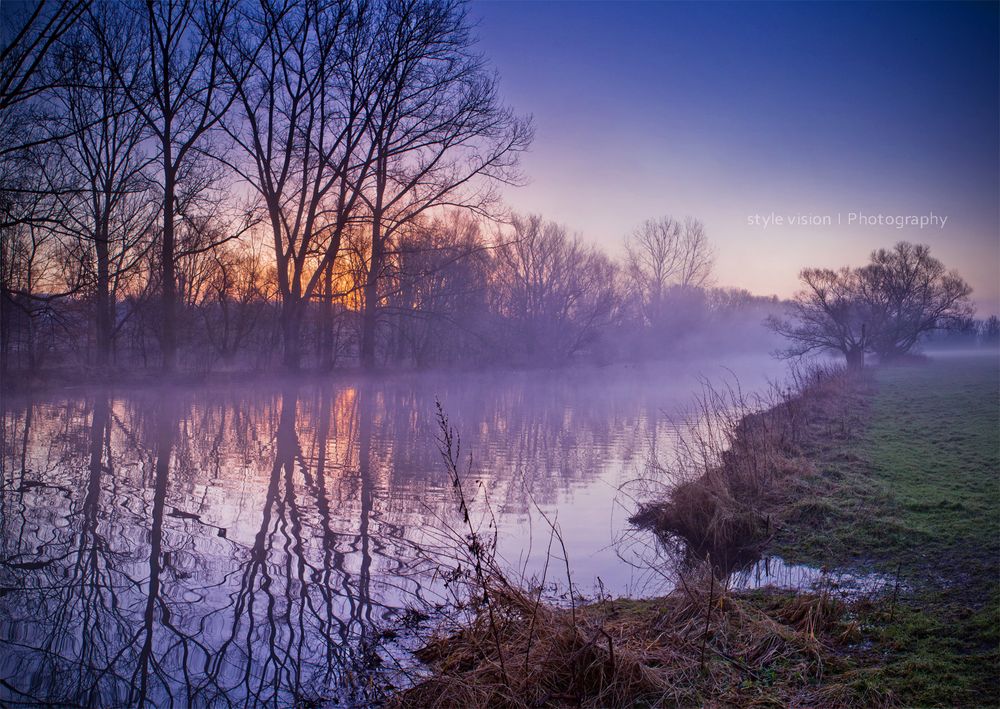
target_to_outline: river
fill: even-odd
[[[2,416],[2,492],[0,514],[0,699],[5,705],[126,706],[285,706],[296,700],[337,696],[363,701],[384,658],[381,648],[412,617],[407,608],[445,602],[444,579],[455,563],[450,555],[464,532],[454,487],[437,448],[436,400],[461,438],[461,486],[483,538],[497,537],[497,555],[508,569],[565,586],[566,575],[558,540],[552,552],[549,522],[559,527],[577,592],[639,595],[656,591],[657,577],[644,562],[650,540],[630,530],[626,517],[636,508],[627,483],[643,474],[651,449],[669,447],[678,421],[700,388],[700,379],[738,379],[745,390],[762,390],[783,368],[765,355],[724,360],[525,372],[402,374],[373,378],[344,376],[318,381],[266,381],[201,387],[112,390],[84,387],[41,395],[4,397]]]

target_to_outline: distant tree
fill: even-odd
[[[974,311],[968,297],[972,290],[956,272],[946,270],[940,261],[930,256],[928,246],[900,242],[890,250],[882,249],[872,252],[870,264],[860,268],[824,269],[805,269],[799,276],[805,287],[793,298],[791,318],[769,318],[768,327],[792,341],[790,347],[781,353],[787,356],[798,356],[817,351],[842,352],[851,368],[861,368],[865,352],[875,352],[882,361],[889,361],[910,352],[923,336],[935,330],[964,327]]]
[[[870,346],[874,314],[869,304],[861,295],[861,279],[856,269],[843,268],[837,271],[826,269],[805,269],[800,274],[800,280],[804,286],[793,298],[790,317],[771,316],[766,323],[772,330],[790,340],[791,344],[779,354],[786,357],[798,357],[816,352],[838,352],[844,356],[850,369],[860,369],[863,365],[865,352]]]
[[[491,325],[494,321],[489,305],[488,283],[491,277],[491,253],[478,222],[465,210],[452,210],[427,224],[417,220],[399,233],[383,312],[393,324],[393,353],[397,361],[410,360],[418,366],[424,366],[435,360],[451,363],[487,352]]]
[[[266,244],[231,242],[208,251],[209,260],[199,303],[199,311],[204,323],[205,336],[215,352],[225,364],[232,364],[238,352],[252,336],[255,329],[263,329],[262,322],[268,306],[274,295],[273,275],[267,272],[265,257],[268,250]]]
[[[869,302],[871,310],[878,314],[878,324],[871,336],[871,348],[885,362],[909,353],[923,336],[936,330],[959,328],[972,316],[974,310],[969,298],[971,287],[954,271],[948,271],[940,261],[931,256],[929,246],[900,242],[891,249],[880,249],[872,253],[870,264],[859,271],[863,295]]]
[[[1000,319],[997,315],[992,315],[981,323],[979,329],[979,336],[981,344],[991,346],[993,346],[1000,342]]]
[[[0,190],[0,373],[6,372],[13,354],[17,353],[19,360],[24,359],[29,369],[38,367],[40,351],[38,333],[42,322],[55,314],[54,307],[57,301],[80,290],[80,284],[74,281],[59,253],[59,244],[50,225],[61,221],[64,216],[57,200],[53,199],[40,167],[50,153],[37,147],[25,152],[15,165],[5,160],[3,175],[4,190]]]
[[[602,327],[612,319],[619,301],[618,282],[615,264],[602,253],[583,245],[578,238],[570,237],[562,226],[533,215],[529,217],[513,217],[513,237],[496,246],[493,292],[495,310],[506,319],[510,327],[507,346],[515,355],[520,354],[529,361],[558,361],[567,359],[596,338]]]
[[[709,285],[714,259],[703,225],[699,220],[689,218],[682,222],[669,216],[646,221],[626,238],[626,271],[645,324],[655,325],[661,321],[668,307],[667,300],[671,289],[676,292]]]

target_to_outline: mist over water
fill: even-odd
[[[399,626],[407,607],[443,601],[442,570],[447,570],[447,527],[458,521],[453,491],[436,446],[435,400],[439,400],[462,441],[463,474],[471,453],[465,487],[484,526],[485,495],[498,527],[498,555],[530,577],[543,570],[549,535],[542,513],[560,525],[578,591],[592,593],[599,583],[614,596],[647,591],[654,580],[626,562],[636,552],[622,540],[634,503],[618,488],[641,473],[651,446],[670,446],[672,417],[680,417],[699,388],[699,377],[738,377],[744,390],[763,389],[783,368],[766,355],[725,360],[508,373],[403,375],[376,380],[362,377],[198,389],[86,390],[4,399],[0,515],[0,670],[3,701],[101,705],[231,705],[249,702],[285,705],[301,697],[364,696],[367,670],[384,639],[379,629]]]

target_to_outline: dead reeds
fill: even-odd
[[[677,586],[664,597],[647,600],[601,598],[579,605],[571,592],[568,605],[543,600],[541,589],[547,580],[512,582],[493,556],[495,542],[483,539],[471,519],[458,463],[458,442],[439,409],[441,453],[451,476],[465,531],[455,540],[460,556],[452,562],[461,572],[448,575],[464,617],[443,623],[416,653],[426,669],[389,702],[396,707],[484,707],[751,706],[755,705],[850,706],[859,700],[854,687],[826,679],[831,668],[839,669],[840,655],[830,649],[850,635],[855,625],[847,606],[827,591],[788,593],[771,590],[744,595],[731,589],[710,560],[692,565],[679,576]],[[771,481],[792,439],[792,414],[761,416],[721,405],[722,399],[706,400],[704,411],[727,413],[709,422],[682,452],[693,462],[699,455],[713,483],[693,480],[676,487],[670,505],[695,504],[699,511],[670,516],[670,525],[688,524],[693,536],[697,523],[707,523],[717,535],[737,533],[741,525],[760,525],[740,496],[761,493]],[[863,697],[870,706],[890,703],[889,697],[873,694]],[[711,436],[728,443],[729,448],[707,447]],[[552,525],[552,539],[561,543],[557,526]],[[739,513],[746,521],[733,521]]]
[[[683,706],[725,705],[750,706],[758,702],[803,706],[846,706],[857,699],[848,688],[833,689],[835,682],[818,687],[828,665],[839,660],[828,648],[849,627],[842,604],[826,593],[777,594],[752,600],[731,591],[703,566],[687,575],[683,584],[666,597],[644,601],[603,599],[574,609],[537,602],[534,594],[502,582],[492,589],[493,615],[482,608],[463,629],[432,638],[417,654],[431,670],[427,677],[395,697],[398,707]]]
[[[643,504],[631,520],[634,524],[651,529],[665,541],[680,541],[687,551],[699,559],[712,558],[722,574],[755,555],[775,531],[774,509],[786,493],[782,482],[808,472],[809,464],[800,445],[817,411],[839,405],[838,391],[848,384],[849,374],[841,369],[826,367],[793,370],[791,387],[773,386],[766,395],[751,395],[742,391],[737,383],[720,386],[703,382],[703,390],[686,422],[677,426],[678,435],[667,460],[652,459],[652,477],[662,486],[652,502]]]

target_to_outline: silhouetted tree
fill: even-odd
[[[792,344],[780,354],[789,357],[796,357],[815,352],[837,352],[845,356],[849,368],[860,369],[863,365],[865,351],[870,347],[873,325],[877,324],[877,316],[861,293],[862,282],[856,269],[844,268],[837,271],[826,269],[804,269],[799,277],[805,287],[795,295],[791,307],[791,317],[770,317],[767,322],[768,326],[777,333],[789,339]]]
[[[497,319],[490,308],[490,284],[494,269],[490,248],[477,221],[465,210],[455,210],[428,223],[416,223],[398,233],[384,310],[393,323],[394,356],[397,361],[410,360],[418,366],[427,366],[435,362],[456,362],[464,358],[490,356]]]
[[[203,176],[195,166],[198,149],[233,101],[234,95],[227,87],[218,49],[223,34],[233,31],[229,24],[234,4],[228,0],[201,2],[197,0],[165,0],[161,2],[133,3],[128,5],[145,27],[141,51],[129,56],[130,62],[120,61],[113,50],[107,51],[106,56],[133,106],[152,135],[158,150],[162,196],[160,243],[160,304],[161,346],[164,371],[171,372],[177,368],[178,341],[177,336],[176,231],[184,189],[190,194],[197,191],[197,180]],[[114,46],[114,39],[102,30],[97,37],[106,47]],[[137,81],[132,78],[137,73],[145,79]]]
[[[442,205],[461,206],[483,214],[499,203],[494,184],[516,182],[518,157],[531,141],[530,122],[517,118],[499,102],[496,76],[488,71],[485,60],[474,51],[474,41],[463,3],[453,0],[394,0],[384,4],[373,51],[378,60],[384,89],[374,94],[369,107],[369,134],[375,151],[370,186],[364,196],[372,223],[363,287],[363,309],[360,358],[364,367],[374,367],[376,330],[381,299],[380,281],[385,278],[393,239],[400,229],[428,210]]]
[[[58,159],[46,170],[53,195],[61,201],[63,218],[53,226],[82,270],[82,277],[92,295],[99,369],[106,368],[111,358],[114,335],[118,325],[117,291],[141,260],[155,215],[149,183],[144,174],[148,162],[141,144],[147,136],[140,114],[130,104],[120,76],[111,70],[112,65],[134,65],[138,33],[135,18],[113,3],[96,4],[68,36],[68,41],[55,52],[58,72],[68,80],[51,91],[57,111],[50,124]],[[138,83],[138,73],[131,73],[129,80]],[[128,88],[135,93],[141,90],[137,85]],[[107,37],[107,42],[96,41],[99,36]]]
[[[669,216],[659,218],[647,220],[630,235],[626,237],[626,273],[646,324],[660,325],[668,306],[668,295],[674,289],[687,290],[709,285],[714,259],[702,222],[688,217],[683,223]]]
[[[972,290],[956,272],[947,270],[938,260],[930,256],[928,247],[900,242],[892,250],[881,249],[873,252],[869,264],[861,268],[823,269],[806,269],[799,276],[806,287],[793,300],[791,318],[769,318],[768,325],[775,331],[791,340],[791,346],[782,353],[788,356],[800,356],[810,352],[826,350],[844,354],[850,367],[861,368],[866,351],[877,353],[884,362],[908,353],[924,335],[935,330],[960,326],[973,312],[968,296]]]
[[[261,197],[273,243],[281,303],[285,368],[294,370],[300,366],[302,324],[307,307],[339,253],[344,232],[370,168],[374,148],[363,144],[366,126],[364,109],[374,94],[386,89],[373,69],[371,53],[366,51],[374,40],[367,14],[347,1],[300,2],[289,0],[267,0],[241,14],[241,32],[224,43],[225,68],[234,83],[238,109],[224,126],[246,158],[229,164]]]
[[[974,312],[969,296],[972,288],[954,271],[948,271],[940,261],[931,256],[929,246],[900,242],[891,249],[880,249],[872,253],[870,264],[860,270],[864,296],[870,303],[870,308],[878,314],[878,323],[871,337],[872,350],[885,362],[909,353],[922,336],[936,330],[960,327]]]
[[[618,301],[616,267],[605,255],[568,236],[564,228],[535,215],[526,218],[514,216],[512,237],[495,248],[496,268],[493,295],[498,312],[509,320],[510,331],[506,345],[531,360],[560,361],[570,357],[594,340],[600,330],[613,316]]]
[[[80,290],[79,274],[62,256],[52,225],[60,223],[65,216],[60,201],[54,198],[42,167],[51,155],[51,145],[45,145],[22,151],[16,160],[5,159],[1,168],[4,189],[0,193],[0,336],[0,372],[6,372],[12,355],[16,351],[30,370],[40,365],[43,351],[54,343],[51,339],[44,343],[38,335],[45,325],[54,326],[65,314],[58,307],[58,302]]]
[[[43,67],[48,53],[83,14],[89,4],[87,0],[40,0],[21,4],[8,3],[0,14],[0,99],[0,112],[4,112],[16,104],[28,101],[51,87],[52,75],[44,72]],[[0,151],[13,148],[8,144],[0,145]]]
[[[1000,319],[997,315],[992,315],[980,324],[980,340],[983,345],[996,345],[1000,340]]]

